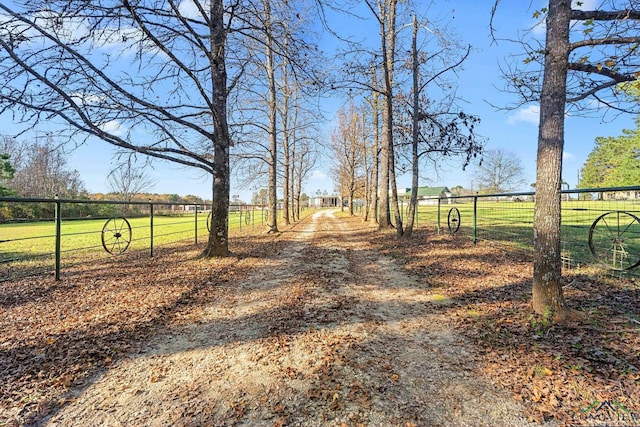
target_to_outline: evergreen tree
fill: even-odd
[[[637,127],[633,130],[624,129],[622,135],[617,137],[596,137],[595,146],[589,155],[581,171],[581,179],[579,183],[579,188],[599,188],[637,185],[640,181],[640,118],[636,120]]]
[[[12,179],[15,172],[9,160],[10,158],[9,154],[0,154],[0,197],[9,196],[14,194],[14,192],[3,185],[2,184],[4,181]]]

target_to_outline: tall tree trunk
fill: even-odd
[[[398,198],[396,181],[395,166],[395,152],[394,148],[393,139],[391,139],[391,143],[389,146],[389,176],[391,191],[391,203],[394,215],[395,221],[395,225],[396,233],[397,237],[402,237],[404,233],[403,223]]]
[[[282,185],[283,191],[283,210],[282,214],[284,222],[288,226],[290,223],[290,166],[289,159],[288,138],[285,133],[283,137],[283,181]]]
[[[290,179],[291,175],[290,156],[290,150],[289,141],[290,141],[287,116],[288,112],[286,111],[288,102],[285,100],[285,110],[282,117],[283,139],[282,143],[283,151],[283,181],[282,185],[283,191],[283,205],[282,212],[284,223],[289,226],[290,223]]]
[[[366,133],[367,129],[366,122],[366,111],[364,107],[362,109],[362,125],[361,132],[362,146],[363,158],[364,180],[364,212],[363,219],[366,223],[369,219],[371,204],[371,194],[370,190],[371,182],[371,178],[369,160],[369,144],[367,144],[367,138]]]
[[[395,42],[395,22],[396,0],[378,0],[380,29],[383,77],[384,108],[382,112],[381,182],[380,191],[379,229],[392,228],[390,203],[394,190],[390,196],[389,192],[390,186],[395,189],[395,183],[391,182],[394,178],[392,169],[395,163],[393,159],[393,78]]]
[[[412,154],[411,158],[412,164],[412,174],[411,197],[409,203],[407,214],[407,222],[404,237],[411,237],[413,229],[416,209],[417,205],[419,167],[418,160],[419,120],[420,116],[419,112],[420,108],[419,101],[419,64],[417,46],[418,25],[417,18],[414,14],[413,23],[413,31],[411,55],[412,57],[412,84],[413,88],[412,125]]]
[[[296,117],[294,112],[293,128],[294,128],[292,137],[293,141],[291,145],[290,154],[291,161],[290,180],[290,188],[289,192],[291,201],[291,217],[294,222],[299,220],[297,213],[298,209],[297,204],[296,190],[295,179],[297,171],[295,158],[296,160],[297,145],[295,127],[297,126],[297,122]]]
[[[283,191],[283,220],[286,225],[290,225],[290,180],[291,176],[290,143],[289,114],[291,91],[288,80],[288,60],[285,58],[282,64],[282,110],[281,114],[282,120],[282,131],[283,139],[282,143],[283,151],[283,181],[282,185]]]
[[[389,134],[387,128],[389,125],[386,118],[386,113],[384,113],[382,122],[382,137],[380,155],[380,179],[379,194],[380,194],[378,219],[379,229],[387,229],[392,227],[390,211],[389,178],[389,143],[390,145]],[[384,98],[382,102],[386,104],[389,101]]]
[[[374,91],[372,95],[372,100],[373,120],[372,124],[373,128],[373,143],[372,176],[371,193],[373,218],[378,222],[379,198],[379,171],[380,159],[379,152],[380,148],[379,137],[379,97],[378,92]],[[374,87],[376,87],[375,76],[375,69],[374,72]]]
[[[534,216],[534,245],[533,308],[536,313],[555,316],[561,318],[566,314],[564,303],[561,279],[562,270],[560,241],[561,219],[561,183],[562,155],[564,140],[564,117],[565,113],[567,68],[569,52],[569,31],[571,8],[571,0],[556,0],[550,2],[547,18],[545,67],[540,103],[540,118],[537,159],[536,196]]]
[[[269,191],[268,212],[269,212],[268,221],[269,233],[278,232],[277,221],[277,207],[278,203],[277,196],[277,169],[278,165],[277,146],[277,95],[275,75],[275,56],[273,48],[274,40],[271,25],[270,3],[268,0],[263,2],[264,6],[266,29],[266,59],[267,75],[269,87],[269,127],[270,147],[269,182],[268,187]]]
[[[354,216],[354,191],[350,191],[348,198],[348,207],[350,216]]]
[[[299,161],[294,179],[294,183],[295,187],[294,191],[296,202],[295,208],[297,220],[300,220],[301,208],[301,202],[302,186],[304,165],[305,157],[307,154],[304,148],[300,146],[300,149],[298,157]],[[295,156],[294,161],[295,163]]]
[[[203,257],[224,256],[229,255],[228,240],[228,223],[230,184],[229,174],[230,170],[229,163],[229,155],[230,139],[227,120],[227,77],[225,56],[226,34],[223,17],[224,13],[223,0],[212,0],[210,5],[211,27],[211,64],[212,76],[214,135],[213,133],[214,153],[214,163],[212,217],[208,245],[203,253]]]
[[[382,41],[384,81],[385,108],[383,114],[383,152],[386,151],[386,165],[383,153],[382,165],[388,169],[387,174],[387,182],[385,186],[387,189],[387,200],[382,201],[386,204],[387,216],[390,216],[389,207],[389,201],[393,210],[395,222],[396,233],[399,238],[403,233],[403,226],[398,203],[395,170],[395,159],[393,134],[394,68],[396,33],[396,16],[397,0],[384,0],[385,6],[385,13],[381,15]],[[391,191],[390,198],[388,192],[390,186]]]
[[[359,149],[358,142],[360,135],[358,131],[358,122],[357,111],[353,109],[353,104],[350,116],[350,127],[349,136],[350,140],[349,147],[349,156],[350,174],[348,186],[348,208],[350,216],[354,216],[353,201],[357,185],[356,180],[356,171],[359,164],[356,153]]]

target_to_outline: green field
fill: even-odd
[[[617,268],[630,268],[640,260],[640,220],[640,203],[633,201],[586,201],[570,200],[562,203],[562,236],[561,249],[565,266],[572,267],[598,262]],[[454,200],[449,204],[419,206],[416,227],[433,229],[441,233],[449,233],[449,224],[460,227],[455,234],[478,242],[491,241],[506,245],[512,250],[532,251],[534,202],[492,201],[479,197],[475,211],[472,198]],[[113,238],[120,230],[121,224],[102,233],[107,219],[62,219],[60,244],[62,264],[67,265],[90,259],[113,256],[103,248],[103,236],[106,248],[115,253],[122,251],[128,242],[127,251],[150,251],[152,243],[150,217],[129,218],[131,232],[118,239]],[[55,252],[55,223],[51,221],[0,224],[0,266],[39,264],[50,268]],[[153,248],[182,241],[189,244],[206,241],[207,235],[207,212],[199,212],[197,222],[194,213],[168,217],[157,212],[153,219]],[[264,226],[266,222],[265,210],[256,209],[248,212],[231,212],[229,218],[229,231]],[[596,219],[609,212],[613,212],[597,223],[593,233],[594,256],[589,245],[590,230]],[[449,217],[452,208],[457,210],[456,215]]]
[[[0,263],[10,260],[50,256],[55,253],[55,221],[31,222],[0,225]],[[103,228],[109,219],[98,219],[66,220],[62,219],[61,224],[61,234],[60,247],[63,258],[76,257],[85,257],[90,253],[107,253],[103,247]],[[171,216],[155,215],[153,219],[153,243],[154,247],[180,241],[196,242],[196,236],[200,243],[207,239],[207,213],[198,213],[197,226],[194,213],[180,216]],[[128,231],[120,240],[131,241],[127,250],[148,250],[151,246],[151,221],[149,217],[128,218],[131,229],[130,235]],[[232,212],[229,216],[229,231],[260,226],[266,223],[262,210],[254,212]],[[112,222],[109,228],[104,235],[106,246],[113,252],[119,252],[119,247],[114,245]],[[118,223],[117,228],[122,226]]]
[[[597,260],[607,265],[618,268],[628,268],[640,260],[640,224],[632,215],[640,218],[640,204],[635,201],[584,201],[572,200],[562,202],[562,237],[561,246],[564,265],[573,267],[593,262]],[[474,219],[474,206],[472,201],[461,203],[421,206],[417,216],[418,227],[439,226],[440,233],[449,233],[449,211],[455,208],[459,214],[459,228],[456,234],[466,236],[471,239],[475,237],[477,241],[488,240],[501,243],[513,248],[528,251],[533,251],[533,226],[534,202],[490,201],[479,198]],[[589,245],[589,235],[592,225],[602,215],[620,210],[630,214],[610,214],[600,220],[594,230],[592,240],[597,257],[592,255]],[[455,220],[451,226],[457,226]]]

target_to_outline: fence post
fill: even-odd
[[[150,213],[150,256],[153,257],[154,253],[154,244],[153,240],[154,234],[154,208],[153,204],[150,199],[149,201]]]
[[[477,202],[478,196],[474,194],[473,201],[473,243],[477,245]]]
[[[439,235],[441,232],[441,202],[440,198],[438,198],[437,207],[437,234]]]
[[[55,280],[58,281],[60,280],[61,248],[61,203],[58,194],[55,194]]]
[[[194,229],[195,239],[195,245],[199,244],[198,243],[198,204],[196,204],[195,207],[195,225]]]

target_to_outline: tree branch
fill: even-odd
[[[584,63],[569,63],[567,67],[571,70],[584,72],[592,74],[597,74],[609,78],[614,81],[614,85],[616,83],[628,82],[637,80],[634,74],[626,74],[618,73],[611,69],[607,67],[599,67],[595,65]]]
[[[636,10],[605,11],[597,10],[585,11],[576,9],[572,9],[570,14],[571,20],[579,20],[583,21],[592,19],[598,21],[608,21],[628,19],[636,20],[640,20],[640,11]]]

